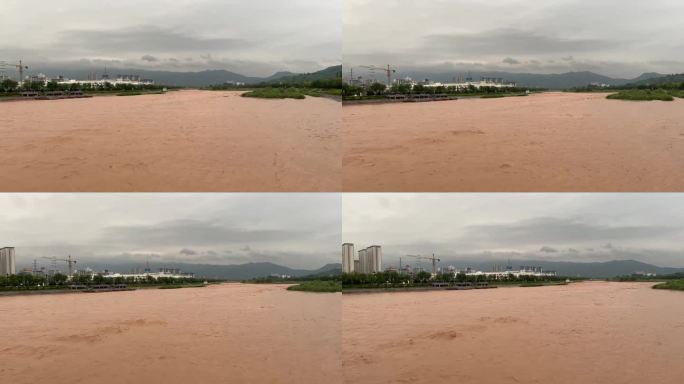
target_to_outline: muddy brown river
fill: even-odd
[[[605,99],[606,94],[544,93],[529,96],[494,99],[464,99],[453,101],[372,105],[352,105],[343,107],[343,186],[345,191],[464,191],[483,192],[506,191],[617,191],[684,191],[684,98],[670,102],[633,102]]]
[[[286,291],[284,285],[256,285],[227,284],[211,287],[163,290],[150,289],[127,292],[0,297],[0,382],[9,384],[38,383],[70,384],[81,383],[333,383],[341,381],[340,352],[341,294],[317,294]]]
[[[684,292],[653,290],[648,283],[622,283],[589,282],[556,287],[504,288],[485,290],[358,294],[343,296],[343,361],[345,384],[395,383],[457,383],[461,384],[538,383],[572,384],[579,383],[605,383],[636,384],[647,383],[672,384],[681,383],[684,375]]]
[[[0,191],[106,191],[167,192],[186,191],[339,191],[341,187],[341,172],[340,103],[326,98],[308,98],[304,100],[269,100],[240,97],[240,92],[220,92],[188,90],[158,95],[97,97],[88,99],[2,102],[0,108]]]

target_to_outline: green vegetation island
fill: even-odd
[[[307,281],[294,285],[288,287],[287,290],[294,291],[328,293],[342,292],[342,284],[340,281],[330,280],[314,280],[312,281]]]
[[[684,291],[684,279],[680,279],[678,280],[673,280],[657,284],[652,287],[655,289],[664,289],[673,290]]]
[[[651,288],[658,289],[680,290],[684,291],[684,273],[674,273],[676,274],[654,276],[656,275],[640,274],[635,274],[623,276],[619,276],[613,279],[613,281],[624,282],[647,282],[658,283]]]
[[[673,101],[677,98],[684,98],[684,74],[677,74],[646,80],[620,86],[591,86],[574,88],[569,91],[574,92],[607,92],[612,93],[605,97],[611,100],[641,101]]]
[[[205,89],[217,91],[244,91],[242,97],[247,97],[269,99],[305,99],[307,96],[312,97],[329,97],[337,99],[342,95],[342,84],[341,77],[336,78],[320,79],[309,81],[282,81],[256,84],[252,85],[240,85],[224,84],[211,86]]]
[[[298,277],[282,277],[274,276],[255,278],[247,280],[243,280],[242,283],[251,284],[293,284],[286,289],[292,291],[312,292],[327,293],[342,292],[342,282],[340,279],[340,275],[336,273],[327,273],[329,274],[304,276]]]

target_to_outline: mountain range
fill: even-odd
[[[111,78],[119,74],[139,75],[143,78],[152,80],[156,83],[171,86],[198,87],[221,84],[228,82],[241,82],[247,84],[254,84],[287,81],[285,82],[307,81],[322,79],[333,79],[341,73],[342,65],[329,67],[312,73],[299,74],[290,72],[279,72],[267,77],[252,77],[225,70],[208,70],[196,72],[185,72],[159,71],[124,68],[108,69]],[[67,78],[80,79],[87,79],[90,74],[95,74],[99,79],[104,69],[93,69],[47,68],[32,68],[32,72],[45,74],[49,77],[63,76]]]
[[[632,86],[636,86],[647,85],[645,86],[654,85],[659,85],[677,83],[684,83],[684,74],[673,74],[659,77],[655,77],[641,80],[628,84]]]
[[[556,271],[560,276],[598,278],[609,278],[637,273],[653,273],[659,275],[665,275],[677,273],[684,273],[684,268],[662,267],[634,260],[617,260],[602,262],[571,262],[516,259],[507,260],[457,259],[451,260],[443,258],[438,267],[453,265],[460,269],[467,267],[484,271],[491,271],[495,265],[504,267],[510,264],[515,270],[520,266],[539,266],[548,271]],[[162,267],[180,269],[185,272],[193,272],[196,276],[204,278],[214,278],[232,280],[242,280],[268,276],[272,274],[287,275],[296,277],[309,276],[327,276],[340,274],[342,267],[340,263],[327,264],[317,269],[302,269],[292,268],[268,262],[258,262],[230,265],[192,264],[188,263],[150,263],[150,270],[155,271]],[[108,270],[113,272],[130,273],[133,268],[145,268],[140,263],[125,263],[94,261],[87,260],[79,263],[96,271]],[[420,265],[427,270],[431,269],[429,263],[425,262]],[[17,268],[30,267],[26,265]],[[412,262],[413,267],[418,265]],[[386,260],[385,266],[389,265]]]

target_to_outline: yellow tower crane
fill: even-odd
[[[18,69],[19,73],[19,83],[22,84],[24,80],[24,78],[23,74],[25,69],[29,69],[29,67],[24,65],[22,61],[23,60],[19,60],[18,64],[11,63],[4,61],[0,61],[0,68],[7,67],[13,67]]]
[[[68,276],[72,276],[73,274],[73,269],[74,265],[78,262],[72,258],[70,254],[67,259],[59,259],[56,257],[43,257],[41,258],[52,260],[53,264],[54,265],[55,265],[57,261],[64,261],[68,264],[68,268],[69,272]]]
[[[388,64],[386,68],[372,65],[370,66],[362,66],[360,67],[368,69],[371,73],[375,73],[376,71],[383,72],[386,74],[387,78],[387,87],[391,87],[391,79],[392,73],[396,73],[396,69],[391,67],[392,66]]]
[[[436,262],[440,262],[441,261],[438,257],[437,259],[433,253],[431,257],[427,256],[415,255],[407,255],[405,256],[410,257],[418,259],[430,260],[432,263],[432,274],[436,274]]]

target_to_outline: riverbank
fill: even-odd
[[[511,283],[491,284],[484,286],[472,286],[468,287],[448,286],[442,286],[438,287],[428,286],[400,287],[394,287],[386,288],[382,287],[372,288],[357,288],[343,287],[342,294],[361,294],[384,293],[420,292],[445,291],[460,291],[478,289],[507,288],[543,287],[550,286],[568,285],[570,283],[562,282],[550,282],[528,283],[521,283]]]
[[[37,295],[71,294],[86,293],[90,292],[85,292],[90,286],[86,285],[81,289],[71,289],[67,287],[36,289],[22,289],[6,290],[4,289],[0,290],[0,296],[14,296]],[[148,284],[134,285],[127,285],[128,289],[136,290],[141,289],[166,289],[189,288],[193,288],[204,287],[215,283],[211,283],[207,284],[183,284],[165,285],[161,284],[157,285]],[[114,293],[118,291],[110,291]]]

